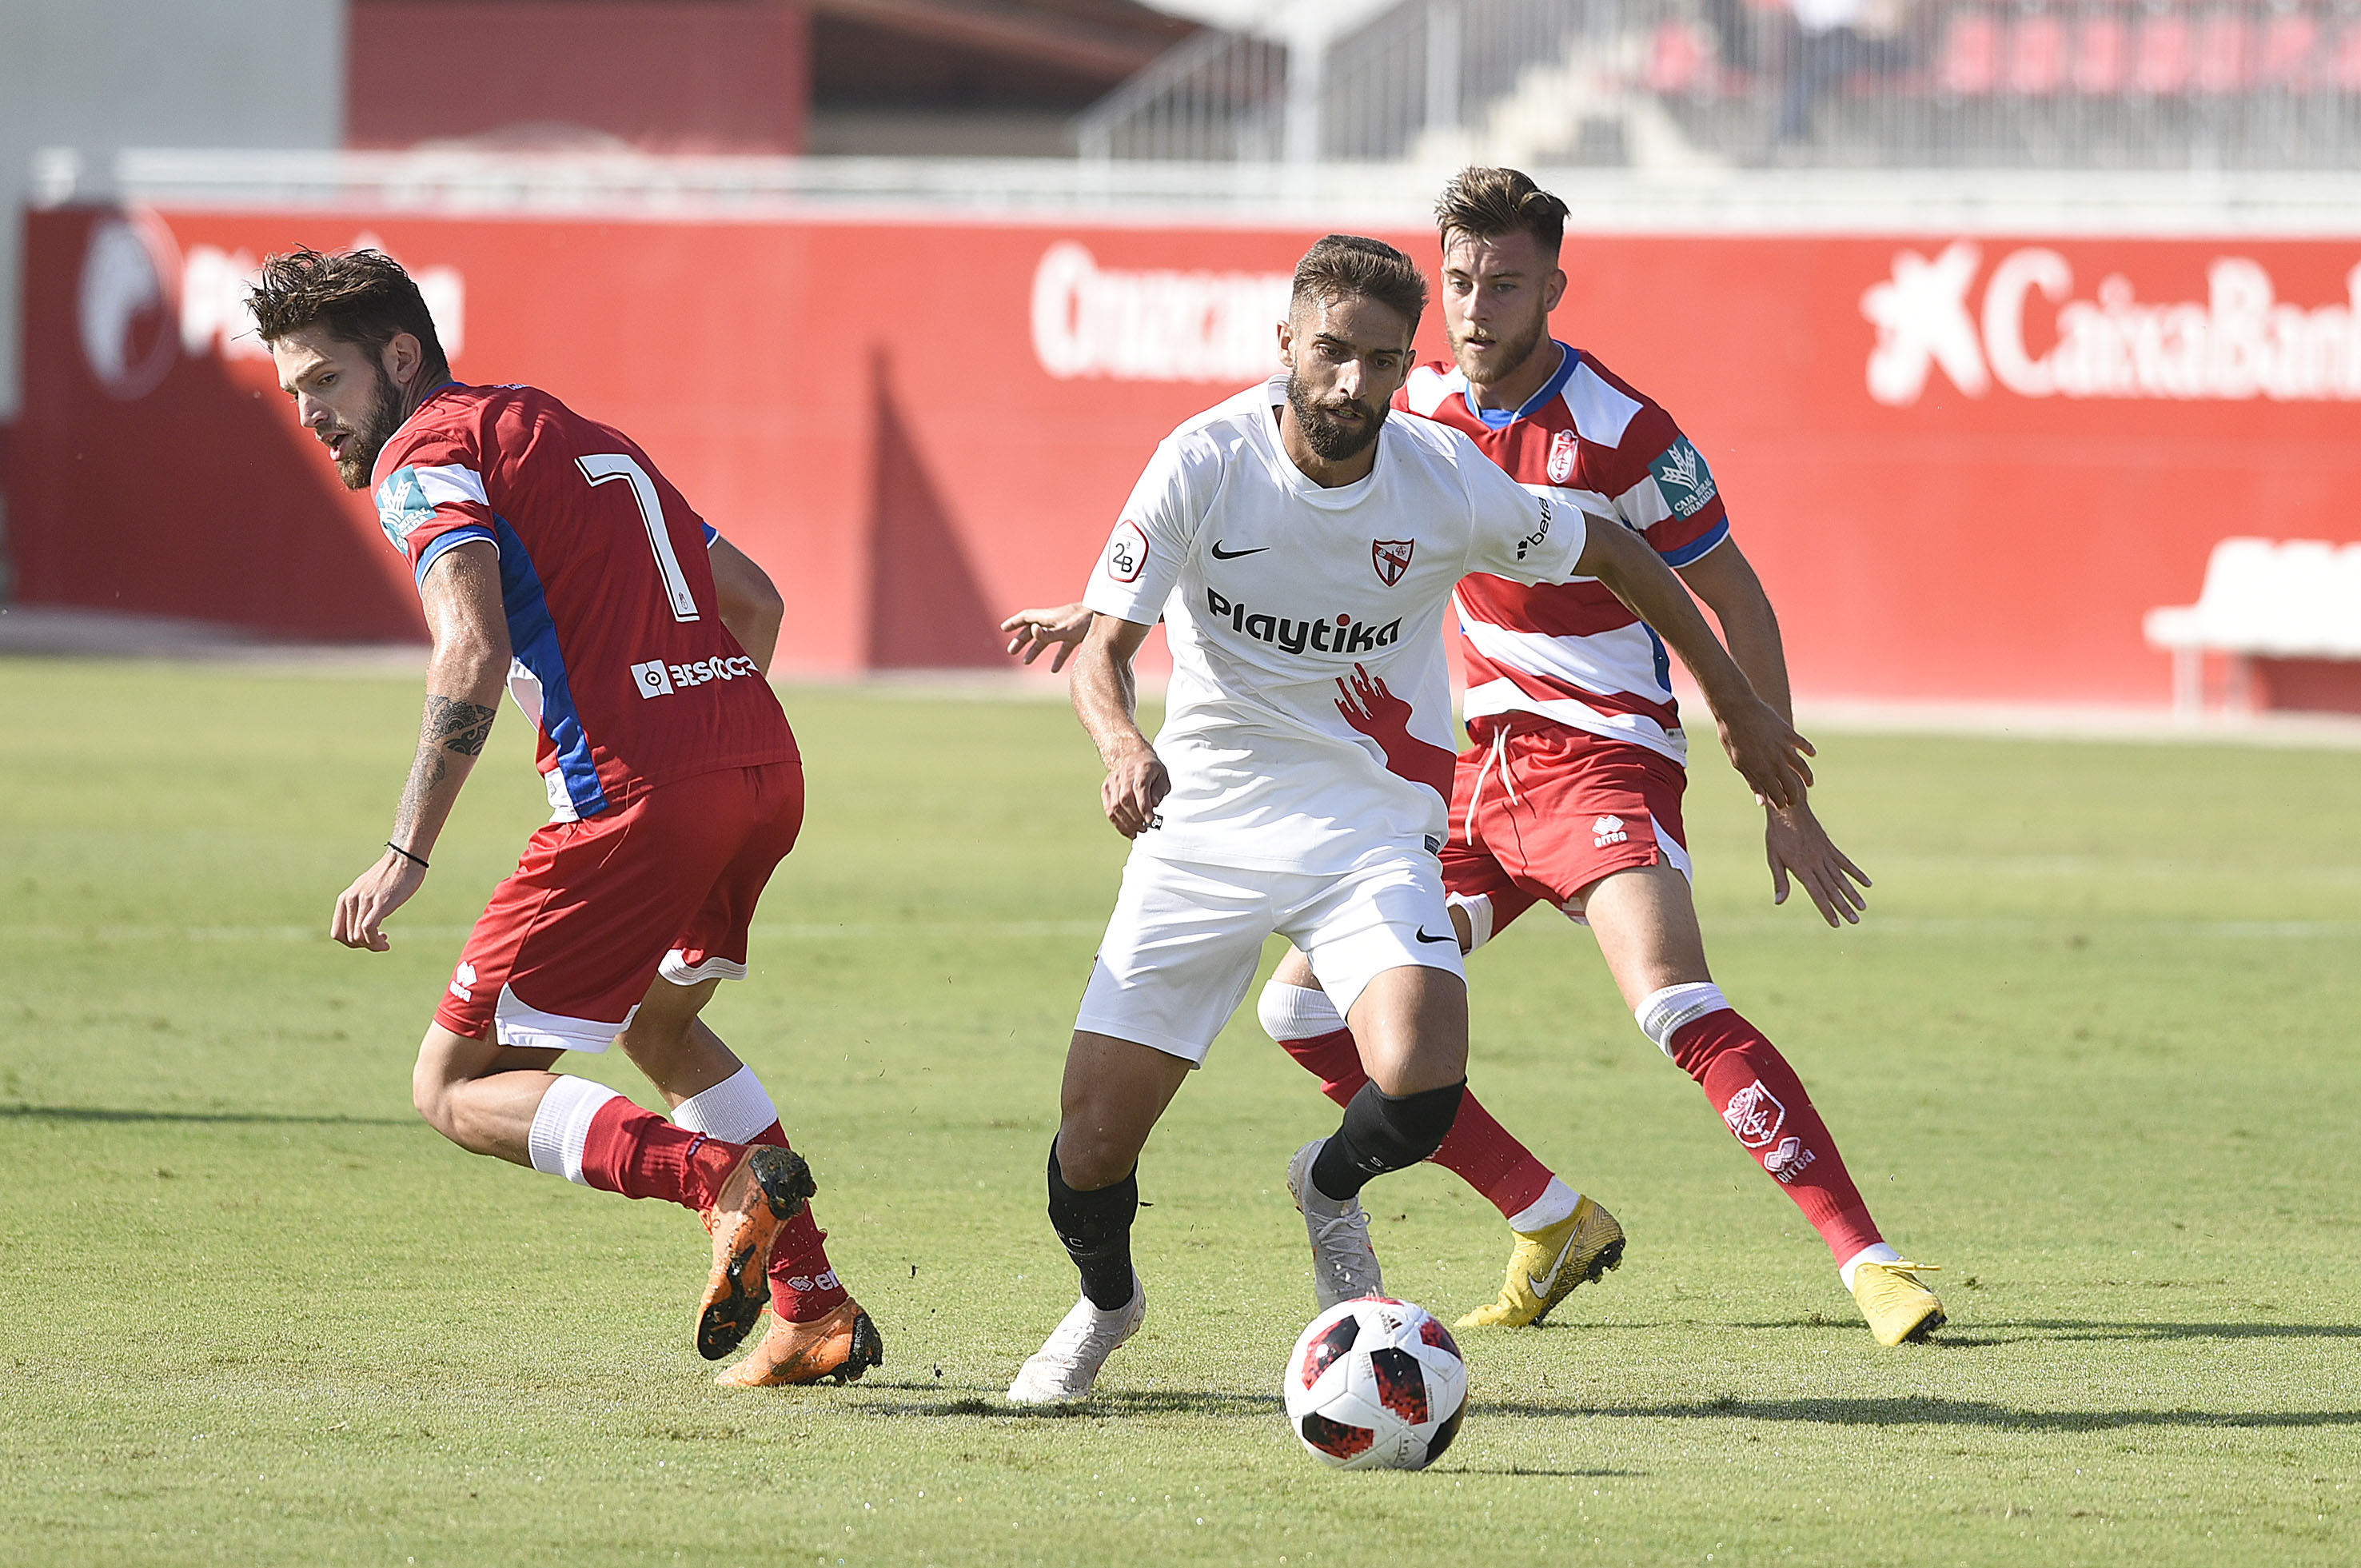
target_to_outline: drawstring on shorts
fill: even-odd
[[[1521,804],[1515,787],[1505,749],[1509,732],[1506,727],[1496,729],[1494,737],[1474,783],[1466,815],[1466,839],[1473,846],[1477,813],[1487,780],[1497,767],[1499,777],[1511,805]]]

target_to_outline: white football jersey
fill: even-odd
[[[1442,626],[1455,584],[1473,571],[1534,584],[1571,578],[1587,538],[1587,514],[1519,486],[1460,432],[1397,412],[1382,426],[1374,472],[1356,485],[1324,489],[1302,474],[1281,448],[1276,408],[1286,400],[1284,377],[1253,388],[1184,423],[1162,443],[1137,486],[1094,569],[1084,598],[1093,610],[1144,625],[1165,620],[1174,659],[1166,721],[1154,744],[1173,784],[1137,851],[1175,861],[1280,872],[1341,872],[1375,850],[1442,846],[1455,751]]]

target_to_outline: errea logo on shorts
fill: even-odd
[[[1626,842],[1630,836],[1620,817],[1607,815],[1595,818],[1592,828],[1595,838],[1595,848],[1603,848],[1609,844]]]
[[[632,664],[630,668],[636,688],[643,699],[670,695],[677,688],[692,687],[711,682],[759,676],[759,666],[750,656],[705,659],[684,664],[672,664],[661,660]]]

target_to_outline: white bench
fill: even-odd
[[[2276,541],[2235,536],[2217,543],[2210,556],[2197,604],[2151,609],[2143,620],[2147,643],[2173,652],[2173,709],[2185,716],[2202,709],[2202,653],[2210,648],[2241,660],[2257,657],[2361,660],[2361,543],[2336,545],[2316,541]]]

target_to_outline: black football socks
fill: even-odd
[[[1374,1082],[1366,1083],[1346,1105],[1339,1130],[1326,1140],[1312,1168],[1311,1179],[1321,1194],[1340,1204],[1355,1199],[1365,1183],[1375,1177],[1417,1164],[1435,1153],[1452,1128],[1466,1087],[1465,1079],[1456,1084],[1400,1096],[1384,1094]]]
[[[1048,1163],[1049,1212],[1053,1227],[1079,1270],[1082,1295],[1102,1312],[1118,1310],[1132,1301],[1135,1279],[1129,1236],[1139,1200],[1136,1168],[1119,1182],[1098,1190],[1082,1191],[1071,1188],[1064,1179],[1054,1138]]]

